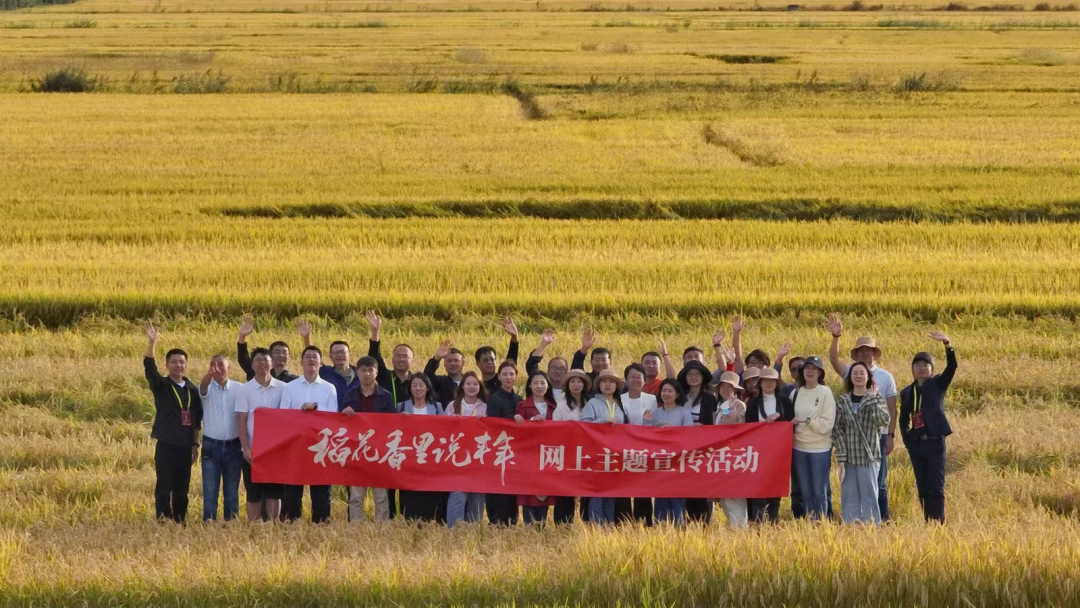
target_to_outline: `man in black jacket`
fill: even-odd
[[[937,331],[929,333],[930,337],[944,344],[947,362],[945,370],[939,375],[933,375],[933,356],[926,352],[920,352],[913,357],[912,370],[914,382],[900,392],[900,432],[910,457],[920,500],[926,521],[935,520],[945,523],[945,497],[944,493],[946,452],[945,438],[953,432],[944,411],[944,398],[957,370],[957,358],[947,335]]]
[[[237,345],[238,362],[248,381],[252,380],[255,376],[255,371],[252,364],[252,360],[246,340],[254,331],[253,319],[251,315],[244,315],[241,320]],[[288,371],[287,367],[290,357],[290,350],[288,344],[283,341],[274,341],[269,348],[272,364],[271,377],[285,383],[295,380],[298,376]]]
[[[199,435],[203,412],[198,387],[184,376],[188,357],[182,349],[171,349],[166,356],[167,376],[160,375],[155,364],[155,349],[159,333],[148,320],[144,329],[149,342],[144,359],[144,373],[154,398],[155,414],[151,437],[157,440],[154,459],[156,476],[155,493],[155,509],[157,519],[170,519],[184,524],[188,505],[188,494],[192,466],[198,459]]]

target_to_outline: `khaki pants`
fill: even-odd
[[[349,487],[348,514],[350,522],[360,522],[364,520],[364,513],[369,487]],[[390,520],[389,503],[386,489],[380,488],[370,488],[374,502],[374,513],[375,521],[386,521]]]

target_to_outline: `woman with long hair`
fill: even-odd
[[[446,408],[446,414],[452,416],[459,416],[480,418],[486,416],[486,407],[487,391],[479,376],[475,372],[469,371],[464,374],[458,387],[455,398]],[[469,523],[480,521],[484,513],[485,493],[463,492],[450,492],[447,503],[447,525],[450,529],[457,523],[462,521]]]

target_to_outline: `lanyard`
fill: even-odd
[[[917,386],[913,388],[914,398],[914,411],[918,413],[921,409],[921,397]]]
[[[179,406],[180,406],[182,411],[186,411],[190,408],[191,396],[189,391],[185,390],[187,397],[187,403],[185,404],[181,401],[180,397],[176,388],[175,384],[171,387],[173,391]]]
[[[616,401],[607,401],[606,399],[606,404],[609,412],[609,416],[611,419],[615,419],[616,409]]]

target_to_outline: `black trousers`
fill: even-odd
[[[615,520],[619,523],[630,523],[641,522],[648,526],[652,526],[653,522],[653,507],[651,498],[616,498],[615,507]]]
[[[777,523],[779,519],[780,498],[768,498],[764,499],[748,499],[748,514],[750,521],[757,523]]]
[[[192,446],[179,446],[160,441],[156,442],[154,459],[156,476],[155,491],[155,510],[157,519],[171,519],[182,524],[185,520],[189,502],[188,497],[191,476],[192,460]]]
[[[331,504],[331,486],[327,485],[320,486],[309,486],[309,492],[311,503],[312,523],[318,523],[330,522]],[[284,485],[281,511],[283,520],[290,522],[298,520],[302,517],[302,503],[304,486]]]
[[[442,524],[446,524],[446,507],[449,494],[445,492],[423,491],[413,491],[401,490],[399,493],[402,512],[402,517],[408,520],[433,521]]]
[[[554,509],[554,520],[555,524],[568,524],[573,522],[575,508],[578,512],[578,521],[583,522],[588,522],[588,498],[584,497],[577,499],[573,497],[557,497]]]
[[[488,493],[485,497],[485,504],[489,523],[493,525],[503,525],[508,526],[517,525],[518,517],[517,495],[493,494]]]
[[[391,520],[397,517],[398,501],[398,490],[394,489],[387,489],[388,506]]]
[[[714,503],[710,499],[694,498],[688,498],[686,501],[686,509],[687,521],[707,524],[711,523]]]
[[[928,440],[911,439],[905,443],[911,462],[920,501],[926,521],[935,520],[945,524],[945,486],[946,444],[943,436]]]

